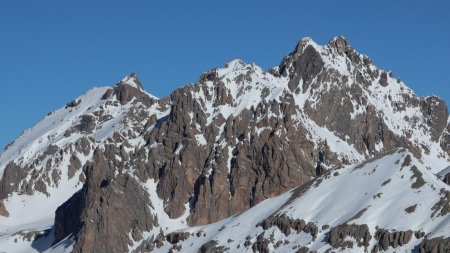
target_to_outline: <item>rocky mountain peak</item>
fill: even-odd
[[[329,47],[334,47],[337,51],[337,52],[341,54],[345,54],[349,49],[352,49],[350,44],[346,38],[342,36],[336,36],[338,37],[334,37],[327,45],[331,46]]]
[[[233,59],[233,60],[226,62],[223,67],[213,69],[203,74],[200,81],[203,79],[211,81],[218,81],[223,78],[229,78],[233,75],[237,73],[241,74],[245,74],[249,72],[254,72],[258,70],[256,69],[261,69],[254,64],[249,64],[240,59]]]
[[[137,88],[141,90],[144,90],[144,88],[141,83],[139,79],[138,80],[138,76],[136,73],[132,72],[121,80],[118,84],[118,85],[125,84],[135,88]]]
[[[118,83],[111,88],[106,91],[102,98],[104,100],[109,98],[114,95],[117,99],[123,105],[133,101],[134,103],[141,102],[147,105],[153,104],[157,99],[156,97],[146,92],[138,78],[137,73],[131,73],[125,77]]]
[[[298,41],[294,51],[293,54],[301,54],[306,47],[311,46],[315,46],[317,45],[313,40],[311,37],[304,37]]]
[[[247,65],[245,62],[240,59],[234,59],[226,63],[225,64],[223,70],[227,70],[236,71],[240,69],[241,69]]]

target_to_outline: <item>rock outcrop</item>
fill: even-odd
[[[270,228],[276,226],[284,235],[289,236],[294,230],[297,234],[303,232],[311,235],[315,239],[317,235],[319,229],[314,223],[310,222],[306,222],[301,219],[292,219],[284,215],[275,215],[277,216],[272,216],[262,221],[261,224],[264,230],[268,230]]]
[[[0,180],[0,200],[6,199],[8,196],[14,192],[22,191],[26,189],[20,188],[20,182],[27,177],[28,173],[27,168],[22,168],[22,167],[15,164],[16,163],[11,162],[5,167],[2,178]]]
[[[441,146],[444,151],[446,151],[450,156],[450,121],[446,129],[443,133],[441,139]]]
[[[0,216],[9,217],[9,213],[6,209],[5,205],[4,205],[3,201],[0,200]]]
[[[55,221],[56,230],[55,239],[64,238],[64,234],[68,233],[80,224],[77,242],[75,243],[73,252],[111,252],[116,251],[125,252],[134,241],[142,240],[142,232],[151,231],[158,223],[156,215],[151,212],[151,200],[147,192],[142,189],[138,181],[132,176],[126,173],[113,176],[117,168],[115,148],[106,149],[106,153],[97,149],[94,153],[94,159],[92,163],[85,166],[86,180],[82,190],[74,196],[60,208]],[[74,221],[69,220],[66,216],[77,217]],[[68,205],[75,205],[71,209]]]
[[[445,253],[450,251],[450,238],[446,238],[440,237],[439,238],[427,239],[423,240],[420,245],[419,247],[419,251],[417,252],[424,253]]]
[[[391,247],[395,249],[396,248],[408,244],[415,233],[411,230],[407,231],[390,231],[382,229],[378,229],[375,235],[376,240],[377,238],[378,244],[373,248],[372,252],[374,253],[380,251],[386,251]]]
[[[352,248],[357,246],[367,248],[372,238],[369,229],[367,225],[343,224],[338,226],[331,229],[329,233],[328,243],[335,248],[345,249]],[[355,240],[357,245],[354,245],[353,241],[348,238]]]

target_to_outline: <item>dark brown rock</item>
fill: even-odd
[[[276,226],[282,232],[287,236],[291,234],[292,231],[296,231],[296,233],[304,232],[309,234],[315,239],[318,233],[318,227],[314,223],[310,222],[306,223],[304,220],[298,219],[294,219],[290,218],[283,214],[283,215],[270,216],[262,221],[260,225],[262,226],[265,231],[272,227]]]
[[[415,212],[417,205],[417,204],[410,206],[405,209],[406,214],[407,213],[411,213]]]
[[[356,240],[358,247],[363,247],[368,248],[369,244],[372,237],[370,233],[369,229],[367,225],[343,224],[338,226],[334,227],[330,230],[328,239],[328,243],[335,248],[339,248],[344,249],[349,248],[353,248],[353,242],[345,240],[348,237],[352,237]]]
[[[298,253],[309,253],[310,251],[311,250],[307,247],[303,247],[305,246],[301,247],[295,252]]]
[[[299,87],[302,92],[306,92],[309,87],[311,79],[320,72],[324,65],[324,63],[320,55],[313,46],[307,45],[307,41],[302,40],[298,44],[295,51],[286,58],[283,61],[280,67],[280,73],[284,76],[289,75],[290,79],[288,86],[291,91],[296,91],[301,79],[303,82],[302,87]]]
[[[350,44],[343,36],[340,36],[336,37],[328,43],[329,46],[334,47],[339,54],[344,54],[352,49]]]
[[[440,199],[432,208],[433,213],[432,214],[431,218],[435,217],[444,216],[450,213],[450,192],[443,188],[441,188],[440,191]]]
[[[447,173],[447,174],[443,176],[443,180],[446,184],[450,185],[450,173]]]
[[[253,253],[254,252],[265,253],[269,253],[270,251],[270,250],[269,246],[270,242],[268,239],[264,238],[264,233],[265,232],[261,233],[257,236],[256,241],[252,246]]]
[[[319,156],[312,156],[312,162],[309,154],[315,153],[314,146],[305,136],[306,130],[295,126],[290,118],[281,119],[275,118],[258,120],[259,115],[272,110],[288,115],[293,113],[292,97],[286,97],[286,103],[262,103],[255,108],[256,114],[251,110],[244,110],[238,120],[231,117],[225,120],[219,117],[208,126],[204,125],[206,116],[202,113],[200,104],[191,97],[191,89],[201,89],[199,85],[181,88],[171,95],[173,102],[171,113],[165,120],[146,137],[149,143],[157,142],[164,144],[150,150],[149,157],[154,157],[146,171],[139,169],[139,175],[147,174],[151,177],[158,177],[161,185],[158,189],[159,197],[167,200],[166,211],[170,217],[178,217],[185,212],[185,203],[189,201],[191,205],[189,223],[195,225],[211,223],[241,212],[267,198],[272,197],[306,182],[314,175]],[[265,131],[258,136],[255,129],[263,127],[287,130],[286,136],[276,136],[273,131]],[[202,132],[208,144],[202,146],[198,145],[194,137]],[[222,104],[228,100],[222,95],[210,96],[214,103]],[[326,159],[333,161],[334,157],[325,147]],[[225,147],[213,145],[214,139],[226,143]],[[217,127],[225,123],[222,137]],[[289,144],[283,141],[284,137],[291,140]],[[232,150],[230,158],[228,148]],[[196,123],[201,128],[197,130]],[[193,115],[192,120],[189,114]]]
[[[411,157],[408,153],[408,156],[407,154],[402,164],[402,168],[406,167],[411,165]]]
[[[441,138],[441,142],[440,144],[442,149],[448,153],[450,157],[450,123],[449,123],[446,129],[443,133]]]
[[[390,231],[382,229],[378,229],[375,235],[376,240],[377,239],[378,243],[377,245],[378,249],[383,251],[387,251],[389,247],[395,248],[400,247],[409,243],[411,239],[414,234],[414,232],[410,230],[406,231]]]
[[[118,83],[114,88],[112,96],[113,95],[115,95],[117,99],[120,103],[121,105],[125,105],[133,99],[135,99],[135,102],[140,102],[146,105],[146,106],[150,106],[151,104],[155,103],[155,100],[147,95],[143,90],[139,80],[137,78],[136,74],[133,73],[128,76],[134,83],[136,83],[139,88],[134,87],[129,85],[122,82]],[[108,97],[107,93],[106,95],[105,93],[104,97]]]
[[[0,216],[7,217],[9,217],[9,213],[6,208],[2,200],[0,200]]]
[[[83,208],[84,210],[85,200],[86,188],[83,189],[74,194],[70,199],[60,206],[58,208],[55,213],[55,225],[54,240],[53,245],[59,242],[66,237],[71,234],[77,234],[81,228],[83,219],[82,214]]]
[[[386,87],[388,84],[387,79],[388,77],[386,72],[384,71],[383,71],[380,76],[379,83],[381,86]]]
[[[76,130],[82,133],[92,133],[92,132],[95,128],[95,124],[96,120],[94,116],[90,115],[82,115],[80,118],[80,123],[76,126]]]
[[[415,234],[416,239],[419,239],[424,237],[425,236],[425,232],[423,231],[416,231]]]
[[[111,96],[114,92],[114,89],[110,89],[112,88],[108,89],[107,90],[104,95],[103,95],[101,99],[104,100],[105,100],[111,97]]]
[[[217,246],[218,244],[218,242],[213,240],[214,241],[210,241],[202,245],[198,251],[196,252],[201,253],[223,253],[228,251],[229,249],[223,246]]]
[[[169,243],[174,244],[175,244],[181,241],[184,241],[190,237],[190,233],[188,232],[175,232],[168,234],[166,237],[166,239]]]
[[[438,141],[441,136],[448,126],[448,120],[449,114],[445,102],[441,99],[435,96],[431,96],[421,100],[421,109],[427,121],[426,122],[430,128],[432,136],[434,141]]]
[[[410,186],[414,189],[417,189],[425,185],[425,182],[422,176],[423,175],[418,169],[416,166],[412,166],[411,171],[413,172],[413,176],[412,174],[411,179],[415,180],[413,184]]]
[[[367,208],[365,208],[361,210],[352,217],[348,222],[354,220],[361,218],[364,213],[369,209]]]
[[[156,217],[152,214],[150,209],[151,205],[150,199],[148,194],[135,179],[127,173],[115,175],[115,156],[121,151],[110,146],[106,146],[104,152],[100,150],[95,151],[93,160],[94,162],[86,166],[86,181],[81,192],[77,194],[62,206],[57,214],[55,222],[55,227],[59,232],[57,238],[61,238],[65,234],[69,233],[81,223],[82,225],[79,229],[78,238],[74,246],[74,252],[122,252],[127,251],[132,242],[128,236],[130,232],[133,240],[137,241],[142,239],[142,232],[149,231],[157,224]],[[71,215],[81,217],[79,220],[74,218],[65,223],[64,219]],[[82,207],[81,216],[72,213],[74,209],[78,214],[80,206]],[[134,208],[129,208],[136,205],[139,204]],[[71,206],[76,208],[68,208]]]
[[[66,109],[69,108],[75,107],[79,105],[81,103],[81,99],[76,99],[74,100],[73,100],[65,106]]]
[[[69,162],[70,162],[69,166],[68,167],[68,177],[70,180],[81,167],[81,162],[75,154],[73,154],[70,158]]]
[[[446,253],[450,252],[450,237],[448,238],[438,237],[440,238],[424,239],[420,244],[418,253]]]
[[[29,170],[27,169],[17,165],[15,163],[11,162],[5,167],[2,178],[0,180],[0,200],[6,199],[7,198],[9,194],[19,191],[19,183],[28,175],[27,171]]]

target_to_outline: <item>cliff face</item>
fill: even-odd
[[[347,165],[333,169],[301,186],[264,201],[238,215],[205,226],[189,227],[170,231],[158,230],[142,242],[137,242],[136,252],[151,250],[155,252],[166,252],[171,250],[177,252],[329,252],[407,252],[415,250],[419,252],[448,252],[448,225],[450,221],[449,208],[450,187],[436,177],[408,150],[399,150],[378,156],[358,165]]]
[[[448,111],[443,101],[436,97],[419,98],[390,72],[376,68],[368,57],[359,53],[342,37],[337,37],[322,47],[308,38],[299,41],[293,52],[285,57],[279,66],[267,72],[255,65],[235,60],[201,75],[197,83],[179,88],[166,98],[159,99],[145,92],[136,75],[132,73],[113,87],[95,88],[47,117],[12,143],[0,156],[0,216],[0,222],[10,226],[25,225],[54,218],[54,246],[71,235],[74,252],[90,251],[104,252],[148,249],[162,243],[162,239],[167,232],[187,225],[192,226],[208,224],[236,215],[253,207],[264,200],[275,197],[296,187],[304,185],[340,166],[359,164],[372,158],[404,148],[436,174],[449,165],[450,143]],[[36,209],[37,215],[24,221],[21,214],[28,208],[34,208],[37,202],[44,204]],[[52,225],[43,222],[43,227]]]

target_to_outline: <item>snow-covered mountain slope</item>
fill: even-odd
[[[224,246],[227,233],[249,234],[248,246],[262,247],[269,232],[259,238],[251,235],[274,227],[296,224],[303,233],[286,235],[289,240],[319,250],[328,248],[324,235],[371,235],[371,239],[362,243],[360,247],[373,248],[376,236],[389,236],[393,229],[412,230],[420,229],[429,234],[429,238],[445,236],[447,202],[444,169],[450,165],[448,143],[450,143],[448,110],[443,101],[436,97],[419,98],[390,72],[377,68],[367,56],[356,52],[343,37],[336,37],[326,45],[318,45],[308,37],[300,41],[293,52],[285,57],[279,66],[266,71],[256,65],[234,60],[219,68],[203,73],[198,82],[181,87],[165,98],[159,99],[146,92],[134,73],[112,87],[95,88],[50,114],[5,149],[0,155],[0,252],[47,252],[144,252],[152,248],[178,251],[180,244],[170,245],[179,235],[168,237],[169,233],[183,228],[187,231],[209,230],[206,236],[189,236],[191,246],[183,242],[183,250],[198,247],[215,238]],[[440,210],[429,221],[424,218],[438,201]],[[344,237],[328,244],[350,246]],[[283,242],[277,249],[287,251],[295,245]],[[357,227],[341,225],[361,211],[353,221]],[[410,216],[403,218],[395,207],[409,210]],[[412,246],[422,241],[421,232],[417,232],[420,239],[410,241]],[[238,247],[237,240],[226,240],[227,244]],[[225,224],[226,228],[214,233],[215,227]],[[233,227],[247,227],[242,231],[228,230]],[[409,232],[393,236],[401,236],[403,243]],[[404,186],[418,179],[413,188]],[[407,156],[412,165],[402,165]],[[264,221],[266,225],[259,226],[252,223]],[[382,170],[375,166],[393,168],[389,170]],[[394,214],[384,219],[385,212]],[[245,251],[243,244],[236,251]],[[362,170],[353,169],[360,163]]]
[[[356,166],[345,166],[331,170],[326,174],[305,185],[274,198],[266,200],[243,213],[216,223],[199,227],[187,228],[166,232],[166,242],[160,247],[155,245],[154,252],[166,252],[175,247],[182,252],[215,252],[214,250],[233,252],[294,252],[301,249],[327,253],[331,249],[336,252],[375,252],[374,248],[386,252],[413,252],[423,241],[450,235],[450,224],[449,207],[450,187],[441,181],[409,152],[402,150],[366,162]],[[395,236],[384,238],[389,232]]]
[[[155,97],[143,91],[137,80],[135,84],[135,75],[130,75],[113,87],[94,88],[71,102],[64,107],[54,112],[49,113],[43,120],[25,132],[2,152],[0,156],[0,173],[3,177],[0,190],[3,197],[0,207],[4,212],[0,217],[0,251],[32,252],[31,243],[35,234],[51,231],[55,217],[55,210],[81,188],[85,180],[84,174],[81,168],[91,160],[95,149],[109,142],[114,141],[114,134],[120,133],[128,138],[127,142],[134,146],[143,145],[142,137],[134,133],[133,128],[143,128],[151,115],[162,115],[167,114],[168,107],[160,107],[156,101]],[[147,97],[124,98],[122,93],[135,92],[135,88]],[[22,251],[15,240],[23,240],[28,241]],[[46,239],[44,245],[54,241]],[[33,250],[39,250],[38,246]]]

